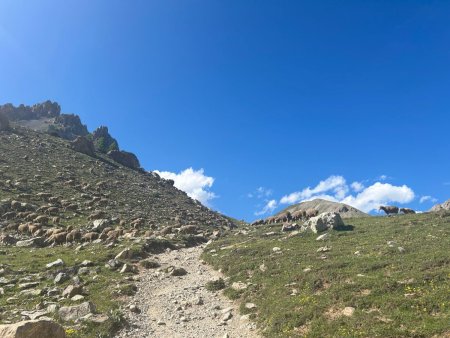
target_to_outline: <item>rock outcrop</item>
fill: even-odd
[[[83,125],[78,115],[70,114],[61,114],[54,119],[54,123],[49,125],[47,132],[51,134],[55,134],[60,137],[65,139],[72,140],[76,139],[79,136],[87,136],[89,133],[86,125]]]
[[[13,324],[4,325],[0,325],[0,337],[5,338],[65,338],[66,336],[64,328],[60,325],[49,319],[41,319],[36,320],[24,321]]]
[[[94,145],[92,141],[86,137],[82,136],[78,136],[75,140],[71,142],[71,148],[76,151],[80,152],[93,157],[95,156],[95,149]]]
[[[437,204],[430,209],[430,212],[446,211],[450,210],[450,199],[440,204]]]
[[[129,168],[134,169],[138,169],[140,168],[140,164],[138,158],[134,154],[129,152],[116,150],[113,150],[108,152],[108,156],[115,161]]]
[[[117,140],[112,137],[109,133],[108,128],[105,126],[101,126],[95,130],[92,134],[93,140],[95,147],[98,151],[106,154],[110,151],[117,150],[119,150],[119,148]]]
[[[30,120],[34,120],[42,118],[52,118],[56,117],[60,115],[61,109],[58,103],[52,102],[48,100],[42,103],[36,104],[32,106],[27,106],[22,104],[16,107],[10,103],[5,104],[0,106],[0,112],[6,115],[11,121]]]
[[[338,213],[328,212],[330,213],[323,213],[315,217],[310,218],[309,220],[305,222],[305,226],[310,227],[313,232],[316,233],[328,230],[329,229],[338,229],[344,226],[344,223],[341,217]]]

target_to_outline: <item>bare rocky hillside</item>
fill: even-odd
[[[67,140],[17,126],[12,131],[0,133],[0,220],[4,232],[19,238],[33,235],[42,235],[49,228],[58,227],[68,232],[71,228],[80,229],[82,236],[90,232],[97,232],[99,237],[103,228],[119,226],[121,231],[172,238],[184,233],[196,234],[204,231],[211,232],[220,227],[229,227],[233,225],[231,221],[205,207],[173,186],[173,181],[163,179],[153,173],[128,168],[116,162],[109,156],[97,151],[91,156],[75,151]],[[18,231],[19,225],[26,222],[38,225],[36,231]],[[100,219],[106,221],[101,225],[93,224]]]

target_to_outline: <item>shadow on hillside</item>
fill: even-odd
[[[354,230],[354,226],[352,225],[344,225],[342,226],[341,226],[337,228],[334,229],[337,231],[352,231]]]

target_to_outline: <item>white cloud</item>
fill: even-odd
[[[381,205],[393,203],[398,203],[403,204],[411,202],[414,199],[415,195],[412,189],[405,185],[401,186],[394,186],[388,183],[384,183],[376,182],[376,183],[366,188],[355,196],[349,195],[340,202],[348,204],[363,211],[368,212],[376,209]]]
[[[269,200],[271,201],[267,201],[266,205],[263,208],[263,209],[255,213],[256,216],[259,216],[270,213],[274,211],[278,205],[276,201],[277,200]]]
[[[360,182],[354,181],[356,182],[351,183],[351,187],[354,192],[359,192],[363,190],[364,189],[364,185]]]
[[[283,197],[280,201],[280,203],[285,204],[292,204],[300,201],[309,199],[313,196],[329,191],[334,191],[336,195],[343,197],[348,192],[348,188],[345,179],[341,176],[331,176],[325,180],[320,182],[316,187],[312,188],[308,187],[300,191],[292,193]]]
[[[273,193],[274,192],[270,189],[260,186],[253,192],[247,194],[247,197],[250,198],[254,198],[261,199],[270,197]]]
[[[428,201],[434,203],[436,203],[438,200],[435,198],[431,196],[422,196],[420,199],[420,203],[423,203]]]
[[[179,173],[174,173],[165,171],[161,172],[156,170],[155,172],[165,179],[170,179],[174,181],[174,186],[179,189],[187,193],[188,196],[199,201],[207,206],[209,201],[217,197],[215,193],[208,190],[212,187],[215,178],[204,175],[204,169],[194,170],[193,168],[189,168],[184,170]]]
[[[350,186],[357,195],[348,194],[350,190],[345,179],[341,176],[332,176],[322,181],[314,188],[308,187],[300,191],[292,193],[281,198],[280,204],[291,204],[303,201],[319,198],[337,202],[345,203],[366,212],[376,210],[380,205],[394,203],[406,204],[410,202],[414,199],[415,195],[412,189],[405,185],[401,186],[395,186],[388,183],[377,182],[368,187],[364,187],[363,183],[357,182],[353,182]]]
[[[382,175],[378,177],[378,180],[384,181],[388,179],[389,177],[386,175]]]

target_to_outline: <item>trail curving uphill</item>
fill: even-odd
[[[204,337],[213,338],[238,338],[255,338],[259,336],[253,323],[249,322],[247,318],[239,315],[237,306],[219,293],[207,291],[204,285],[212,279],[221,277],[220,273],[214,270],[199,259],[204,247],[195,247],[186,249],[172,251],[161,254],[155,257],[162,266],[158,270],[142,270],[138,284],[138,292],[130,301],[130,305],[136,305],[140,312],[138,313],[128,312],[127,319],[131,325],[118,333],[117,337],[122,338],[126,337],[141,338],[153,337],[170,338]],[[181,267],[186,270],[187,274],[183,276],[174,276],[164,271],[169,266]]]

